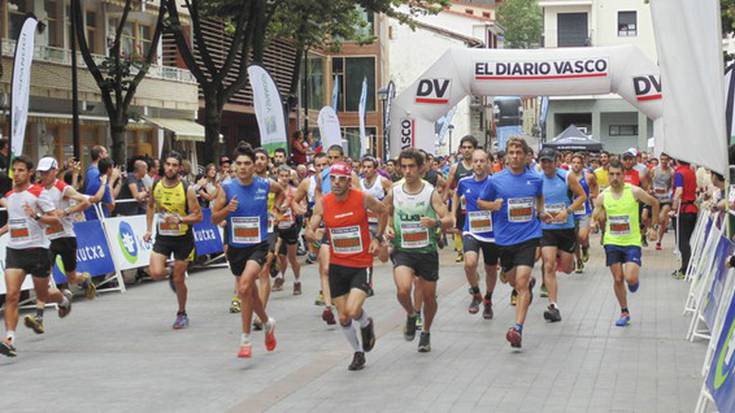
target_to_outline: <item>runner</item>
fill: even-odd
[[[562,319],[558,305],[558,286],[556,277],[557,269],[569,274],[574,268],[574,253],[576,248],[577,238],[575,231],[575,224],[574,211],[584,207],[586,200],[586,194],[575,175],[557,167],[557,154],[555,149],[547,147],[539,152],[539,157],[542,173],[544,208],[545,212],[552,217],[551,221],[542,223],[541,253],[543,261],[544,284],[548,293],[549,305],[544,314],[544,319],[551,322],[558,322]]]
[[[270,278],[276,276],[278,272],[274,262],[276,254],[277,235],[275,229],[275,194],[271,192],[267,195],[268,201],[267,205],[268,217],[267,232],[268,250],[268,254],[259,274],[258,293],[264,308],[267,308],[272,287],[271,286]],[[255,175],[261,178],[275,183],[269,171],[269,160],[268,152],[262,147],[254,148],[255,158],[254,167]],[[254,317],[253,326],[257,332],[263,329],[262,323],[258,317]]]
[[[630,292],[634,294],[639,288],[639,271],[641,264],[641,239],[638,210],[640,201],[652,206],[654,222],[658,220],[659,212],[659,204],[657,200],[639,187],[624,182],[624,169],[621,163],[617,161],[611,161],[609,167],[609,187],[597,197],[592,218],[600,222],[600,226],[606,228],[604,235],[604,245],[606,256],[606,265],[610,268],[614,281],[614,291],[621,309],[621,317],[615,322],[615,326],[624,327],[630,324],[630,316],[624,282],[625,281]]]
[[[594,170],[595,176],[601,192],[608,186],[608,174],[609,156],[608,152],[602,151],[599,158],[600,167]]]
[[[189,262],[196,256],[192,226],[202,220],[202,214],[193,185],[189,186],[182,181],[179,174],[182,158],[180,154],[172,151],[164,158],[164,176],[154,183],[147,207],[146,220],[147,229],[143,237],[144,241],[150,242],[155,214],[157,227],[155,241],[150,258],[149,272],[152,278],[158,280],[169,277],[169,284],[177,296],[178,310],[173,328],[180,329],[189,327],[189,320],[186,310],[188,292],[185,276]],[[168,274],[167,262],[173,253],[174,261],[172,274]]]
[[[450,171],[447,185],[450,190],[455,190],[460,179],[472,175],[473,166],[472,163],[472,154],[478,145],[477,139],[471,135],[466,135],[460,141],[460,146],[459,150],[462,155],[462,160],[453,165]],[[457,230],[454,235],[455,241],[455,247],[457,254],[456,262],[462,262],[464,259],[463,253],[462,238],[461,232],[464,227],[464,223],[466,216],[465,204],[461,204],[460,208],[456,208],[457,214],[455,217]]]
[[[61,225],[53,204],[40,197],[44,187],[30,183],[34,163],[26,155],[20,155],[12,160],[13,189],[0,200],[0,206],[7,208],[8,223],[0,229],[0,233],[10,232],[6,251],[5,272],[6,295],[4,310],[5,338],[0,344],[0,354],[10,357],[16,357],[15,332],[18,321],[18,310],[22,284],[28,274],[32,275],[35,294],[40,301],[58,303],[58,316],[64,318],[71,312],[72,302],[72,293],[68,290],[60,291],[49,286],[49,279],[51,264],[49,257],[48,242],[44,235],[43,225]]]
[[[523,326],[529,306],[532,300],[532,290],[535,283],[531,276],[536,256],[536,250],[542,235],[541,218],[548,222],[551,218],[544,210],[544,205],[542,181],[539,175],[526,168],[527,143],[523,139],[513,137],[508,140],[506,150],[507,168],[492,177],[484,188],[478,204],[481,208],[493,211],[493,221],[495,240],[499,248],[499,256],[503,271],[509,282],[518,292],[515,324],[507,331],[506,338],[514,348],[521,348]]]
[[[584,270],[584,264],[589,261],[589,236],[591,225],[591,212],[592,214],[591,200],[595,199],[599,193],[596,175],[584,167],[584,155],[580,153],[575,153],[572,158],[572,167],[570,174],[574,176],[585,191],[586,199],[582,205],[574,211],[575,225],[577,236],[577,245],[575,251],[576,260],[575,267],[575,273],[582,273]]]
[[[262,320],[267,320],[264,324],[266,350],[273,351],[277,344],[275,336],[275,320],[267,315],[256,284],[256,280],[267,258],[268,252],[267,228],[268,224],[268,193],[275,193],[275,205],[279,205],[280,212],[284,212],[288,206],[283,205],[283,189],[277,182],[256,176],[254,164],[256,157],[254,150],[246,142],[240,142],[233,155],[238,177],[222,184],[212,209],[212,223],[216,225],[226,220],[227,246],[227,257],[233,276],[239,277],[238,292],[241,304],[242,333],[238,358],[250,358],[252,354],[252,345],[250,336],[253,312]]]
[[[46,157],[40,160],[36,170],[40,173],[43,190],[40,196],[43,200],[53,205],[60,224],[46,226],[45,233],[50,242],[50,259],[52,267],[58,255],[60,256],[64,271],[69,283],[81,286],[85,291],[86,299],[94,299],[96,294],[96,287],[88,273],[76,273],[77,259],[77,242],[70,216],[83,211],[91,205],[87,197],[79,193],[71,186],[56,178],[58,171],[58,163],[54,158]],[[37,299],[35,315],[25,315],[23,324],[38,334],[44,334],[43,320],[45,303]]]
[[[667,230],[669,222],[669,215],[672,205],[672,193],[675,171],[670,165],[671,158],[663,152],[660,156],[659,166],[655,167],[652,172],[653,178],[653,193],[660,203],[659,230],[656,246],[656,250],[662,250],[662,240]]]
[[[465,203],[467,212],[463,232],[464,271],[470,287],[469,292],[471,300],[468,310],[470,314],[478,314],[480,304],[483,303],[483,318],[488,320],[493,319],[492,296],[497,280],[498,248],[495,243],[491,211],[478,208],[477,201],[490,178],[489,174],[491,158],[483,149],[477,149],[472,153],[473,175],[460,179],[458,186],[453,198],[453,209],[461,202]],[[478,268],[480,251],[482,251],[485,273],[485,280],[486,292],[484,296],[480,293]],[[454,210],[452,216],[457,216]]]
[[[421,179],[425,158],[418,150],[410,148],[402,151],[398,160],[405,181],[395,184],[384,201],[388,209],[389,225],[386,231],[386,237],[392,240],[393,246],[391,257],[394,267],[393,271],[398,300],[408,315],[403,336],[409,342],[415,338],[418,318],[423,306],[424,317],[418,347],[418,352],[427,352],[431,351],[430,338],[430,329],[437,311],[436,286],[439,274],[439,261],[437,251],[437,235],[433,228],[440,227],[448,228],[453,223],[438,191],[429,183]],[[413,300],[411,292],[414,281],[421,296],[420,303]]]
[[[328,165],[327,153],[321,152],[315,155],[314,164],[314,174],[303,180],[298,186],[294,198],[300,202],[307,199],[307,211],[305,215],[307,219],[311,216],[315,202],[317,183],[317,178]],[[320,246],[315,243],[307,242],[306,244],[309,252],[305,262],[311,264],[317,261],[317,253]],[[323,306],[323,300],[318,304]]]
[[[279,238],[278,243],[278,264],[279,274],[274,281],[273,287],[273,291],[281,291],[285,280],[285,273],[289,262],[294,274],[293,295],[301,295],[302,291],[300,272],[301,266],[297,258],[297,248],[299,235],[303,222],[303,217],[305,210],[301,205],[293,202],[296,189],[288,183],[291,176],[291,169],[285,165],[281,165],[278,169],[278,182],[280,186],[286,189],[286,202],[288,206],[287,210],[282,213],[276,212],[276,230]]]
[[[307,238],[315,240],[314,228],[318,228],[323,220],[329,240],[329,262],[328,277],[330,294],[336,306],[343,333],[352,347],[354,355],[348,370],[361,370],[365,364],[365,352],[371,351],[375,343],[374,322],[362,307],[369,294],[371,284],[367,269],[372,266],[373,255],[379,250],[383,234],[379,232],[371,241],[368,224],[368,212],[376,214],[384,214],[386,206],[372,196],[352,188],[353,173],[351,168],[342,162],[335,162],[330,169],[330,192],[317,200],[310,224],[307,228]],[[361,329],[362,343],[361,347],[357,335],[357,327]],[[385,227],[385,216],[383,216],[379,229]]]
[[[381,176],[377,172],[377,162],[374,157],[365,156],[362,161],[363,178],[360,179],[360,188],[363,193],[366,193],[371,195],[379,201],[383,201],[388,193],[390,192],[392,184],[389,180]],[[371,234],[373,235],[377,233],[379,215],[370,213],[372,214],[368,214],[368,220]]]

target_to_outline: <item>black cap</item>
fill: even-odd
[[[539,161],[547,160],[552,161],[556,161],[557,157],[557,153],[555,149],[550,147],[544,147],[540,152],[538,156]]]
[[[221,165],[225,163],[231,163],[231,160],[226,156],[221,156],[219,160],[219,164]]]

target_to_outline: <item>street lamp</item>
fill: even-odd
[[[395,95],[395,85],[393,81],[390,81],[387,86],[379,89],[378,92],[379,97],[382,103],[383,111],[383,159],[387,161],[389,157],[390,125],[390,112],[391,102]]]
[[[451,124],[448,126],[449,140],[449,147],[448,154],[450,157],[453,153],[452,148],[452,136],[454,128],[454,126],[455,125]]]

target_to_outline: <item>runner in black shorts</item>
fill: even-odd
[[[456,192],[457,186],[460,179],[472,175],[473,171],[472,162],[472,154],[479,144],[476,138],[471,135],[466,135],[460,141],[460,145],[459,150],[462,156],[461,160],[451,167],[448,176],[448,188]],[[452,208],[456,210],[455,215],[456,224],[455,228],[459,231],[455,233],[455,247],[457,250],[457,254],[456,262],[461,262],[464,260],[462,244],[462,238],[461,233],[464,227],[466,212],[464,202],[461,200],[462,204],[456,207],[453,204]]]
[[[273,291],[281,291],[285,280],[285,273],[290,262],[294,276],[293,295],[300,295],[302,292],[301,288],[300,271],[301,267],[297,257],[298,240],[301,229],[303,225],[303,215],[306,211],[303,205],[295,203],[294,199],[296,188],[290,185],[290,180],[292,173],[290,168],[285,165],[280,165],[278,171],[278,181],[280,185],[286,189],[286,201],[288,208],[285,212],[276,214],[276,232],[279,238],[278,259],[278,269],[279,273],[276,277],[273,284]]]

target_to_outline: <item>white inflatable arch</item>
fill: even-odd
[[[610,47],[546,49],[479,49],[451,48],[409,87],[398,95],[391,107],[390,147],[392,156],[397,156],[403,148],[412,147],[423,149],[430,153],[435,153],[434,123],[466,96],[560,96],[616,93],[653,120],[658,120],[662,115],[661,85],[658,66],[652,62],[635,46],[626,45]],[[654,123],[658,134],[659,122]]]

